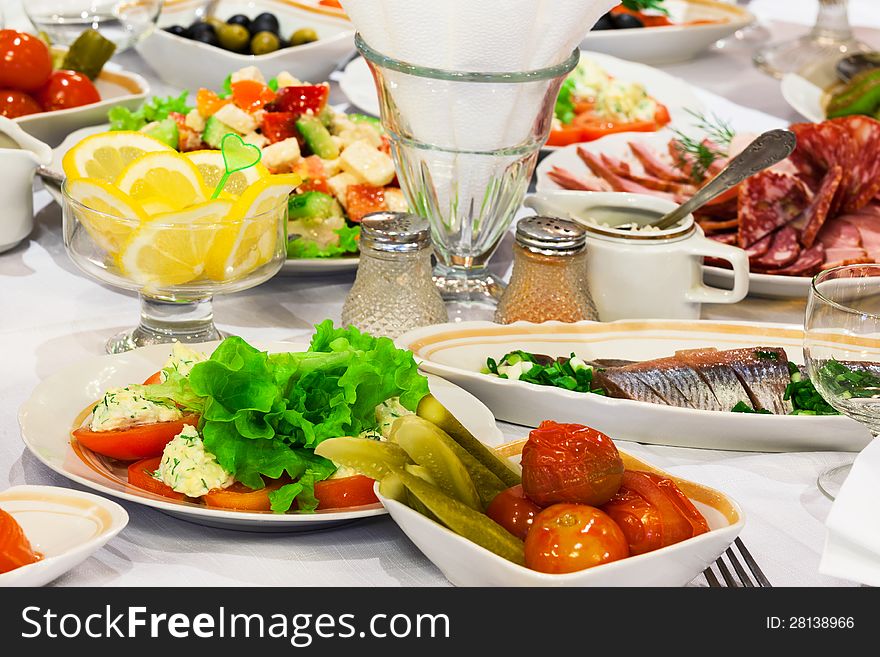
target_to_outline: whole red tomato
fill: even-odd
[[[0,88],[11,88],[23,91],[34,91],[44,85],[49,77],[52,70],[52,63],[49,50],[45,44],[35,36],[13,30],[0,30]]]
[[[528,533],[534,519],[542,509],[525,496],[522,485],[517,485],[500,492],[491,502],[486,510],[486,515],[497,523],[519,538],[524,540]]]
[[[53,72],[46,83],[36,94],[36,98],[45,111],[50,111],[77,107],[101,101],[99,92],[88,77],[75,71],[65,70],[58,70]]]
[[[15,90],[4,89],[0,91],[0,115],[9,118],[14,118],[30,114],[38,113],[42,111],[41,107],[38,102],[27,93]]]
[[[709,531],[706,520],[689,499],[685,496],[672,479],[648,472],[626,471],[618,494],[602,508],[621,528],[626,537],[632,554],[640,554],[676,543]]]
[[[577,424],[562,424],[545,420],[538,428],[532,431],[522,453],[522,482],[525,493],[533,501],[542,507],[557,503],[574,503],[598,506],[610,500],[619,488],[624,470],[624,465],[612,440],[606,435],[596,430]]]
[[[629,553],[626,537],[614,521],[601,510],[591,506],[575,504],[556,504],[545,509],[537,515],[525,540],[525,565],[534,570],[551,574],[570,573],[628,557]]]

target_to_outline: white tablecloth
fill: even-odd
[[[137,504],[124,503],[132,522],[114,541],[55,583],[59,585],[326,585],[341,586],[448,585],[440,572],[417,550],[387,516],[326,532],[301,535],[268,535],[211,529],[184,522]],[[43,466],[22,445],[16,415],[19,407],[42,378],[85,357],[102,353],[107,336],[133,324],[139,311],[136,296],[103,286],[79,273],[62,248],[60,210],[37,184],[35,199],[37,226],[29,241],[0,256],[0,446],[0,490],[19,483],[77,486]],[[829,504],[814,483],[822,470],[852,457],[837,453],[759,454],[673,448],[622,443],[622,447],[669,471],[723,490],[739,501],[748,519],[742,537],[774,585],[848,585],[817,573]],[[353,280],[351,275],[329,277],[276,278],[253,290],[216,300],[216,315],[220,329],[256,340],[302,340],[314,324],[328,317],[338,322],[342,301]],[[746,49],[736,49],[665,69],[728,99],[788,120],[797,119],[781,98],[777,83],[752,69]],[[735,306],[705,306],[706,318],[802,322],[803,302],[750,299]],[[133,52],[119,57],[121,65],[149,75],[158,94],[165,90]],[[26,27],[17,8],[4,1],[8,25]],[[804,28],[771,22],[775,35],[788,36]],[[507,438],[524,437],[526,429],[500,424]],[[860,29],[860,35],[880,46],[880,32]],[[877,0],[862,0],[854,16],[874,16],[861,10]],[[755,8],[784,3],[767,1],[753,3]],[[800,7],[814,3],[787,1]],[[503,257],[496,266],[505,269]]]

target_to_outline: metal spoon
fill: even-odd
[[[856,75],[866,70],[880,68],[880,52],[871,52],[869,53],[855,53],[842,58],[838,61],[835,67],[836,73],[840,80],[846,83],[850,82]]]
[[[730,160],[726,167],[707,183],[690,199],[675,209],[647,225],[660,229],[669,228],[708,202],[740,183],[747,178],[790,156],[796,145],[796,137],[790,130],[776,129],[761,134],[739,154]]]

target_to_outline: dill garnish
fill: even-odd
[[[670,14],[663,4],[664,0],[622,0],[621,4],[626,8],[632,11],[641,11],[654,9],[663,14],[668,16]]]
[[[697,184],[705,181],[710,167],[718,159],[726,156],[735,133],[730,124],[713,113],[709,116],[687,109],[688,113],[695,118],[694,126],[705,136],[701,138],[695,138],[687,135],[677,129],[673,129],[676,139],[675,147],[678,154],[674,161],[675,166],[681,170],[686,170],[690,165],[690,176]]]

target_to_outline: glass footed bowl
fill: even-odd
[[[106,343],[108,353],[118,353],[142,346],[178,341],[190,343],[216,340],[222,337],[213,322],[212,297],[217,294],[228,294],[256,286],[272,277],[280,268],[286,256],[287,197],[270,209],[250,216],[228,217],[222,213],[231,209],[232,201],[217,200],[147,219],[114,214],[85,205],[71,197],[66,182],[62,187],[64,245],[73,262],[84,272],[104,283],[139,293],[141,305],[140,325],[115,336]]]

